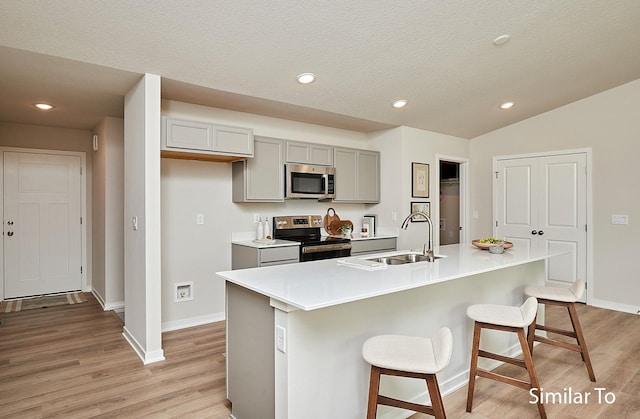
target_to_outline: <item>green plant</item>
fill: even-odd
[[[351,232],[351,225],[347,224],[343,224],[339,229],[342,234],[347,234]]]

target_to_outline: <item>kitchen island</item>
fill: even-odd
[[[227,392],[234,419],[265,418],[289,419],[306,418],[365,418],[370,366],[361,358],[361,347],[365,340],[376,334],[402,334],[429,336],[445,325],[453,331],[454,348],[450,364],[438,377],[444,395],[467,383],[473,323],[466,316],[466,306],[478,303],[520,305],[524,299],[523,289],[526,285],[543,284],[545,279],[545,261],[556,253],[513,248],[501,254],[493,254],[465,244],[440,247],[437,253],[443,257],[432,263],[424,262],[390,266],[376,270],[338,264],[336,259],[216,273],[226,280],[227,364]],[[424,402],[429,400],[425,384],[420,381],[385,377],[380,386],[387,395]],[[482,344],[490,350],[510,355],[520,351],[517,342],[512,336],[496,332],[484,334]],[[407,417],[406,412],[380,407],[379,414],[383,417]]]

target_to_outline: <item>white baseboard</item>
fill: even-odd
[[[123,328],[123,336],[130,345],[134,351],[139,357],[145,365],[165,360],[164,353],[162,349],[150,352],[146,352],[133,336],[128,330],[125,325]]]
[[[106,303],[102,295],[101,295],[93,289],[91,292],[99,303],[103,309],[104,311],[108,311],[112,310],[117,311],[124,311],[124,307],[125,305],[124,301],[115,302],[111,303]]]
[[[161,327],[163,332],[178,330],[187,328],[221,321],[225,320],[225,312],[220,312],[201,316],[193,317],[181,320],[173,321],[163,322]]]
[[[595,299],[595,298],[591,300],[590,305],[600,308],[629,313],[634,314],[640,314],[640,303],[637,305],[629,305],[605,300]]]

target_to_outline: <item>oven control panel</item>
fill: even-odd
[[[323,221],[321,216],[314,216],[284,216],[274,217],[274,228],[277,229],[305,228],[318,228],[323,226]]]

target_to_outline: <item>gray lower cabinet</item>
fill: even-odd
[[[293,163],[332,166],[333,164],[333,147],[331,146],[320,144],[291,141],[286,141],[286,163]]]
[[[299,246],[272,247],[264,248],[258,248],[236,244],[232,244],[232,269],[241,269],[268,266],[279,265],[299,262]]]
[[[376,151],[363,150],[334,147],[334,166],[336,170],[335,181],[335,191],[336,195],[334,201],[341,202],[376,203],[380,202],[380,153]]]
[[[207,122],[186,120],[169,117],[162,117],[162,140],[161,149],[163,157],[176,158],[189,158],[230,161],[254,156],[254,141],[253,130],[249,128],[225,126]]]
[[[254,158],[232,163],[232,198],[233,202],[284,202],[284,140],[257,136],[254,140]]]
[[[352,240],[351,243],[352,247],[350,255],[355,256],[374,253],[378,253],[397,250],[397,238],[393,237],[389,237],[385,238],[374,238],[363,240]]]

